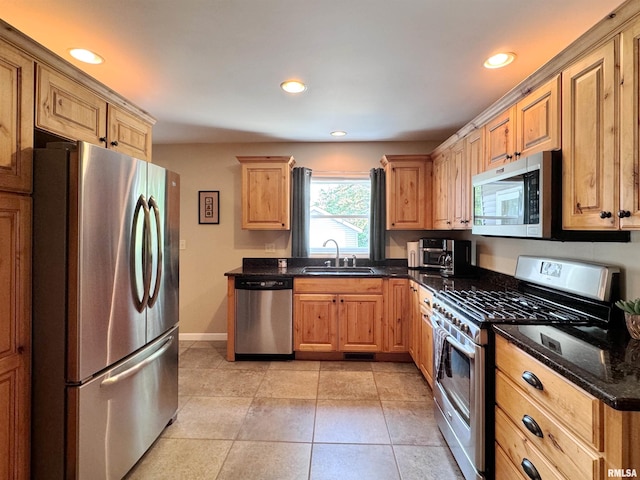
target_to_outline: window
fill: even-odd
[[[371,182],[367,176],[332,177],[323,176],[317,177],[315,173],[311,179],[310,196],[310,215],[309,250],[311,255],[335,256],[335,246],[332,242],[323,248],[323,244],[329,239],[333,239],[338,243],[341,255],[369,255],[369,228],[371,189]]]

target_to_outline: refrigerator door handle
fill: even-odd
[[[132,226],[130,257],[130,262],[131,280],[133,299],[136,308],[140,313],[144,310],[148,303],[149,299],[149,286],[151,274],[151,265],[147,258],[149,247],[148,231],[150,230],[149,208],[144,196],[140,195],[137,201],[133,217]],[[142,282],[143,294],[141,299],[139,293],[138,276],[136,270],[136,255],[138,248],[138,228],[139,216],[142,209],[144,214],[143,219],[143,226],[141,247],[142,271]]]
[[[120,373],[106,379],[101,382],[100,387],[109,387],[134,375],[163,355],[170,347],[174,339],[173,335],[168,337],[164,344],[158,350],[142,361],[134,366]]]
[[[150,212],[153,211],[155,222],[155,233],[157,245],[157,250],[155,270],[156,269],[155,282],[153,290],[150,289],[148,304],[149,308],[153,307],[157,300],[159,295],[162,273],[163,258],[162,231],[160,220],[160,209],[154,197],[152,195],[148,202]],[[150,242],[151,247],[154,242]],[[148,282],[151,282],[151,276]]]

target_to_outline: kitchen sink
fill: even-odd
[[[323,274],[330,275],[340,274],[341,275],[369,275],[374,273],[373,269],[369,267],[345,267],[323,266],[307,266],[302,269],[302,273],[309,274],[315,274],[319,275]]]

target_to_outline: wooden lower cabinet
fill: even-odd
[[[408,352],[409,348],[411,323],[411,314],[409,282],[407,279],[389,279],[385,281],[385,306],[386,310],[385,319],[383,322],[384,346],[384,352]]]
[[[30,397],[30,377],[31,335],[30,331],[31,307],[30,295],[31,275],[31,201],[30,197],[14,194],[0,193],[0,286],[0,478],[10,480],[29,479]]]
[[[502,472],[515,470],[524,478],[539,478],[525,473],[525,466],[530,471],[536,470],[541,478],[604,480],[609,477],[610,469],[618,470],[635,469],[640,472],[640,450],[637,446],[640,441],[640,412],[617,411],[592,396],[501,337],[496,336],[496,418],[495,423],[496,461],[496,478],[519,478],[508,476],[500,476]]]
[[[381,278],[354,279],[321,279],[297,278],[294,282],[294,350],[316,352],[383,352],[383,282]]]
[[[430,319],[432,310],[433,298],[433,294],[426,288],[420,285],[418,293],[419,301],[420,334],[419,367],[428,384],[433,387],[434,364],[433,353],[433,330]]]
[[[410,319],[410,329],[409,352],[411,357],[418,368],[420,364],[421,324],[420,304],[419,293],[419,283],[410,280],[409,289]]]

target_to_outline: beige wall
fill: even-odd
[[[181,177],[181,239],[186,242],[186,249],[181,251],[180,280],[180,316],[181,334],[226,333],[226,272],[241,266],[242,257],[290,257],[290,232],[248,231],[240,229],[240,165],[234,157],[256,155],[293,155],[297,166],[304,166],[319,171],[340,171],[363,172],[380,166],[379,161],[384,154],[422,154],[431,152],[439,142],[417,142],[397,143],[389,142],[341,143],[288,143],[153,145],[153,162],[180,173]],[[220,225],[198,225],[198,190],[220,190]],[[400,232],[388,236],[387,257],[403,257],[407,241],[419,238],[418,232]],[[276,253],[264,253],[264,243],[275,243]]]

